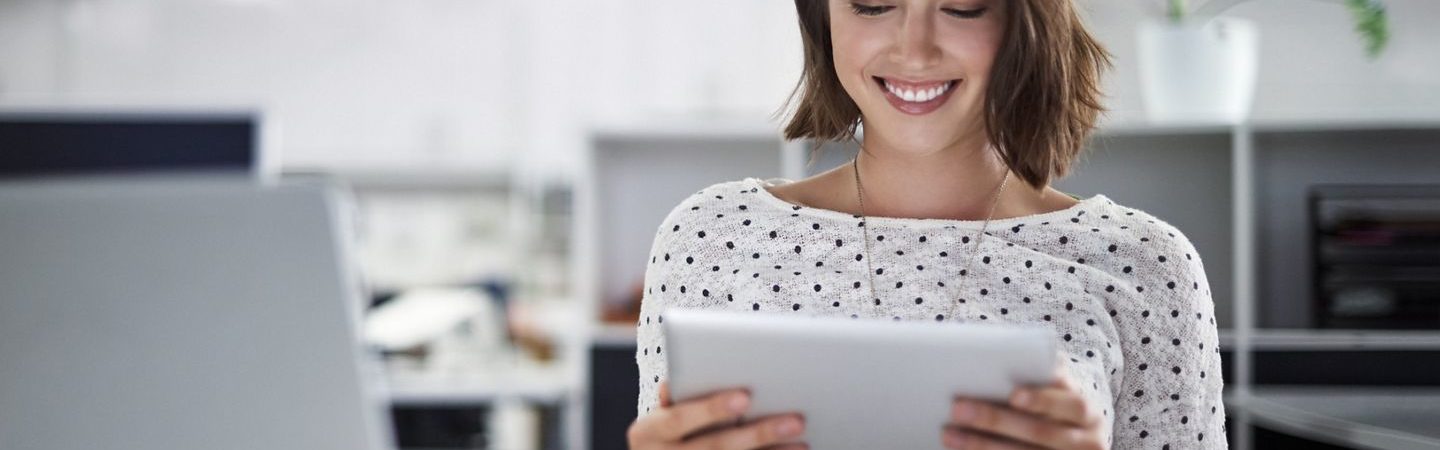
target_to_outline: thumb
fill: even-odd
[[[658,387],[660,403],[662,407],[667,407],[671,406],[672,402],[670,391],[668,385],[668,381],[661,381]]]
[[[1052,385],[1058,385],[1065,382],[1068,372],[1065,355],[1065,353],[1057,352],[1055,363],[1052,367],[1051,382]]]

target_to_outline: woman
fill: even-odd
[[[956,398],[948,424],[936,430],[936,439],[948,448],[1055,449],[1136,448],[1226,448],[1225,418],[1213,302],[1200,256],[1182,232],[1161,219],[1098,195],[1083,199],[1050,188],[1049,179],[1066,175],[1102,109],[1098,84],[1110,56],[1085,30],[1070,0],[796,0],[806,57],[798,104],[786,128],[786,139],[845,140],[860,134],[860,151],[853,162],[800,181],[773,182],[751,178],[712,185],[687,198],[667,215],[653,243],[638,328],[640,381],[639,416],[629,431],[631,449],[698,448],[803,448],[804,418],[794,413],[740,423],[749,399],[742,389],[675,404],[668,396],[661,325],[665,308],[680,306],[869,319],[1036,323],[1052,328],[1065,357],[1054,385],[1021,387],[1003,404]]]

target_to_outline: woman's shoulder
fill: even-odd
[[[1163,218],[1143,209],[1129,206],[1110,200],[1104,205],[1120,223],[1119,229],[1127,232],[1138,241],[1150,243],[1154,246],[1169,246],[1182,247],[1191,245],[1189,238],[1180,228]]]
[[[753,177],[715,182],[689,194],[671,207],[662,223],[662,229],[682,225],[724,219],[727,215],[752,214],[769,206],[761,192],[763,184],[777,179],[764,179]]]
[[[671,206],[656,229],[655,245],[659,248],[675,248],[697,240],[720,238],[735,220],[744,220],[739,216],[750,216],[745,212],[758,209],[755,195],[760,189],[754,178],[714,182],[685,196]],[[681,239],[688,234],[693,239]]]
[[[1199,253],[1187,234],[1178,227],[1165,219],[1141,208],[1130,206],[1107,198],[1089,213],[1099,215],[1082,221],[1080,225],[1103,239],[1094,242],[1089,253],[1096,262],[1113,259],[1122,264],[1106,264],[1107,266],[1124,267],[1136,266],[1153,267],[1164,267],[1168,270],[1135,271],[1140,275],[1148,274],[1164,277],[1168,277],[1180,272],[1192,272],[1202,267]]]

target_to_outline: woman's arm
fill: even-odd
[[[1200,255],[1182,232],[1164,223],[1148,236],[1153,245],[1144,247],[1144,262],[1151,276],[1137,282],[1144,290],[1135,294],[1134,300],[1117,306],[1115,320],[1123,356],[1122,381],[1115,398],[1112,448],[1181,449],[1225,449],[1228,445],[1224,423],[1226,415],[1222,398],[1223,385],[1213,300]]]
[[[689,305],[702,295],[700,286],[709,286],[714,274],[686,261],[690,257],[712,259],[696,235],[706,225],[702,220],[709,212],[696,212],[707,208],[708,188],[692,194],[670,210],[656,229],[650,251],[645,261],[647,265],[644,276],[641,307],[637,330],[636,360],[639,371],[639,394],[637,406],[637,418],[660,407],[659,383],[668,379],[663,330],[663,311],[671,305]]]
[[[667,378],[663,344],[662,312],[669,302],[669,297],[675,293],[670,285],[673,278],[671,263],[675,260],[677,233],[671,230],[675,227],[676,209],[668,215],[658,228],[652,243],[644,276],[641,308],[637,329],[637,340],[636,359],[639,372],[639,394],[637,406],[637,417],[647,414],[658,406],[660,400],[659,383]]]

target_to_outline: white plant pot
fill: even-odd
[[[1141,23],[1137,31],[1140,78],[1147,116],[1154,122],[1203,122],[1237,123],[1249,119],[1257,77],[1259,32],[1254,22],[1240,18],[1218,17],[1208,21],[1177,24],[1161,19],[1152,19]]]

